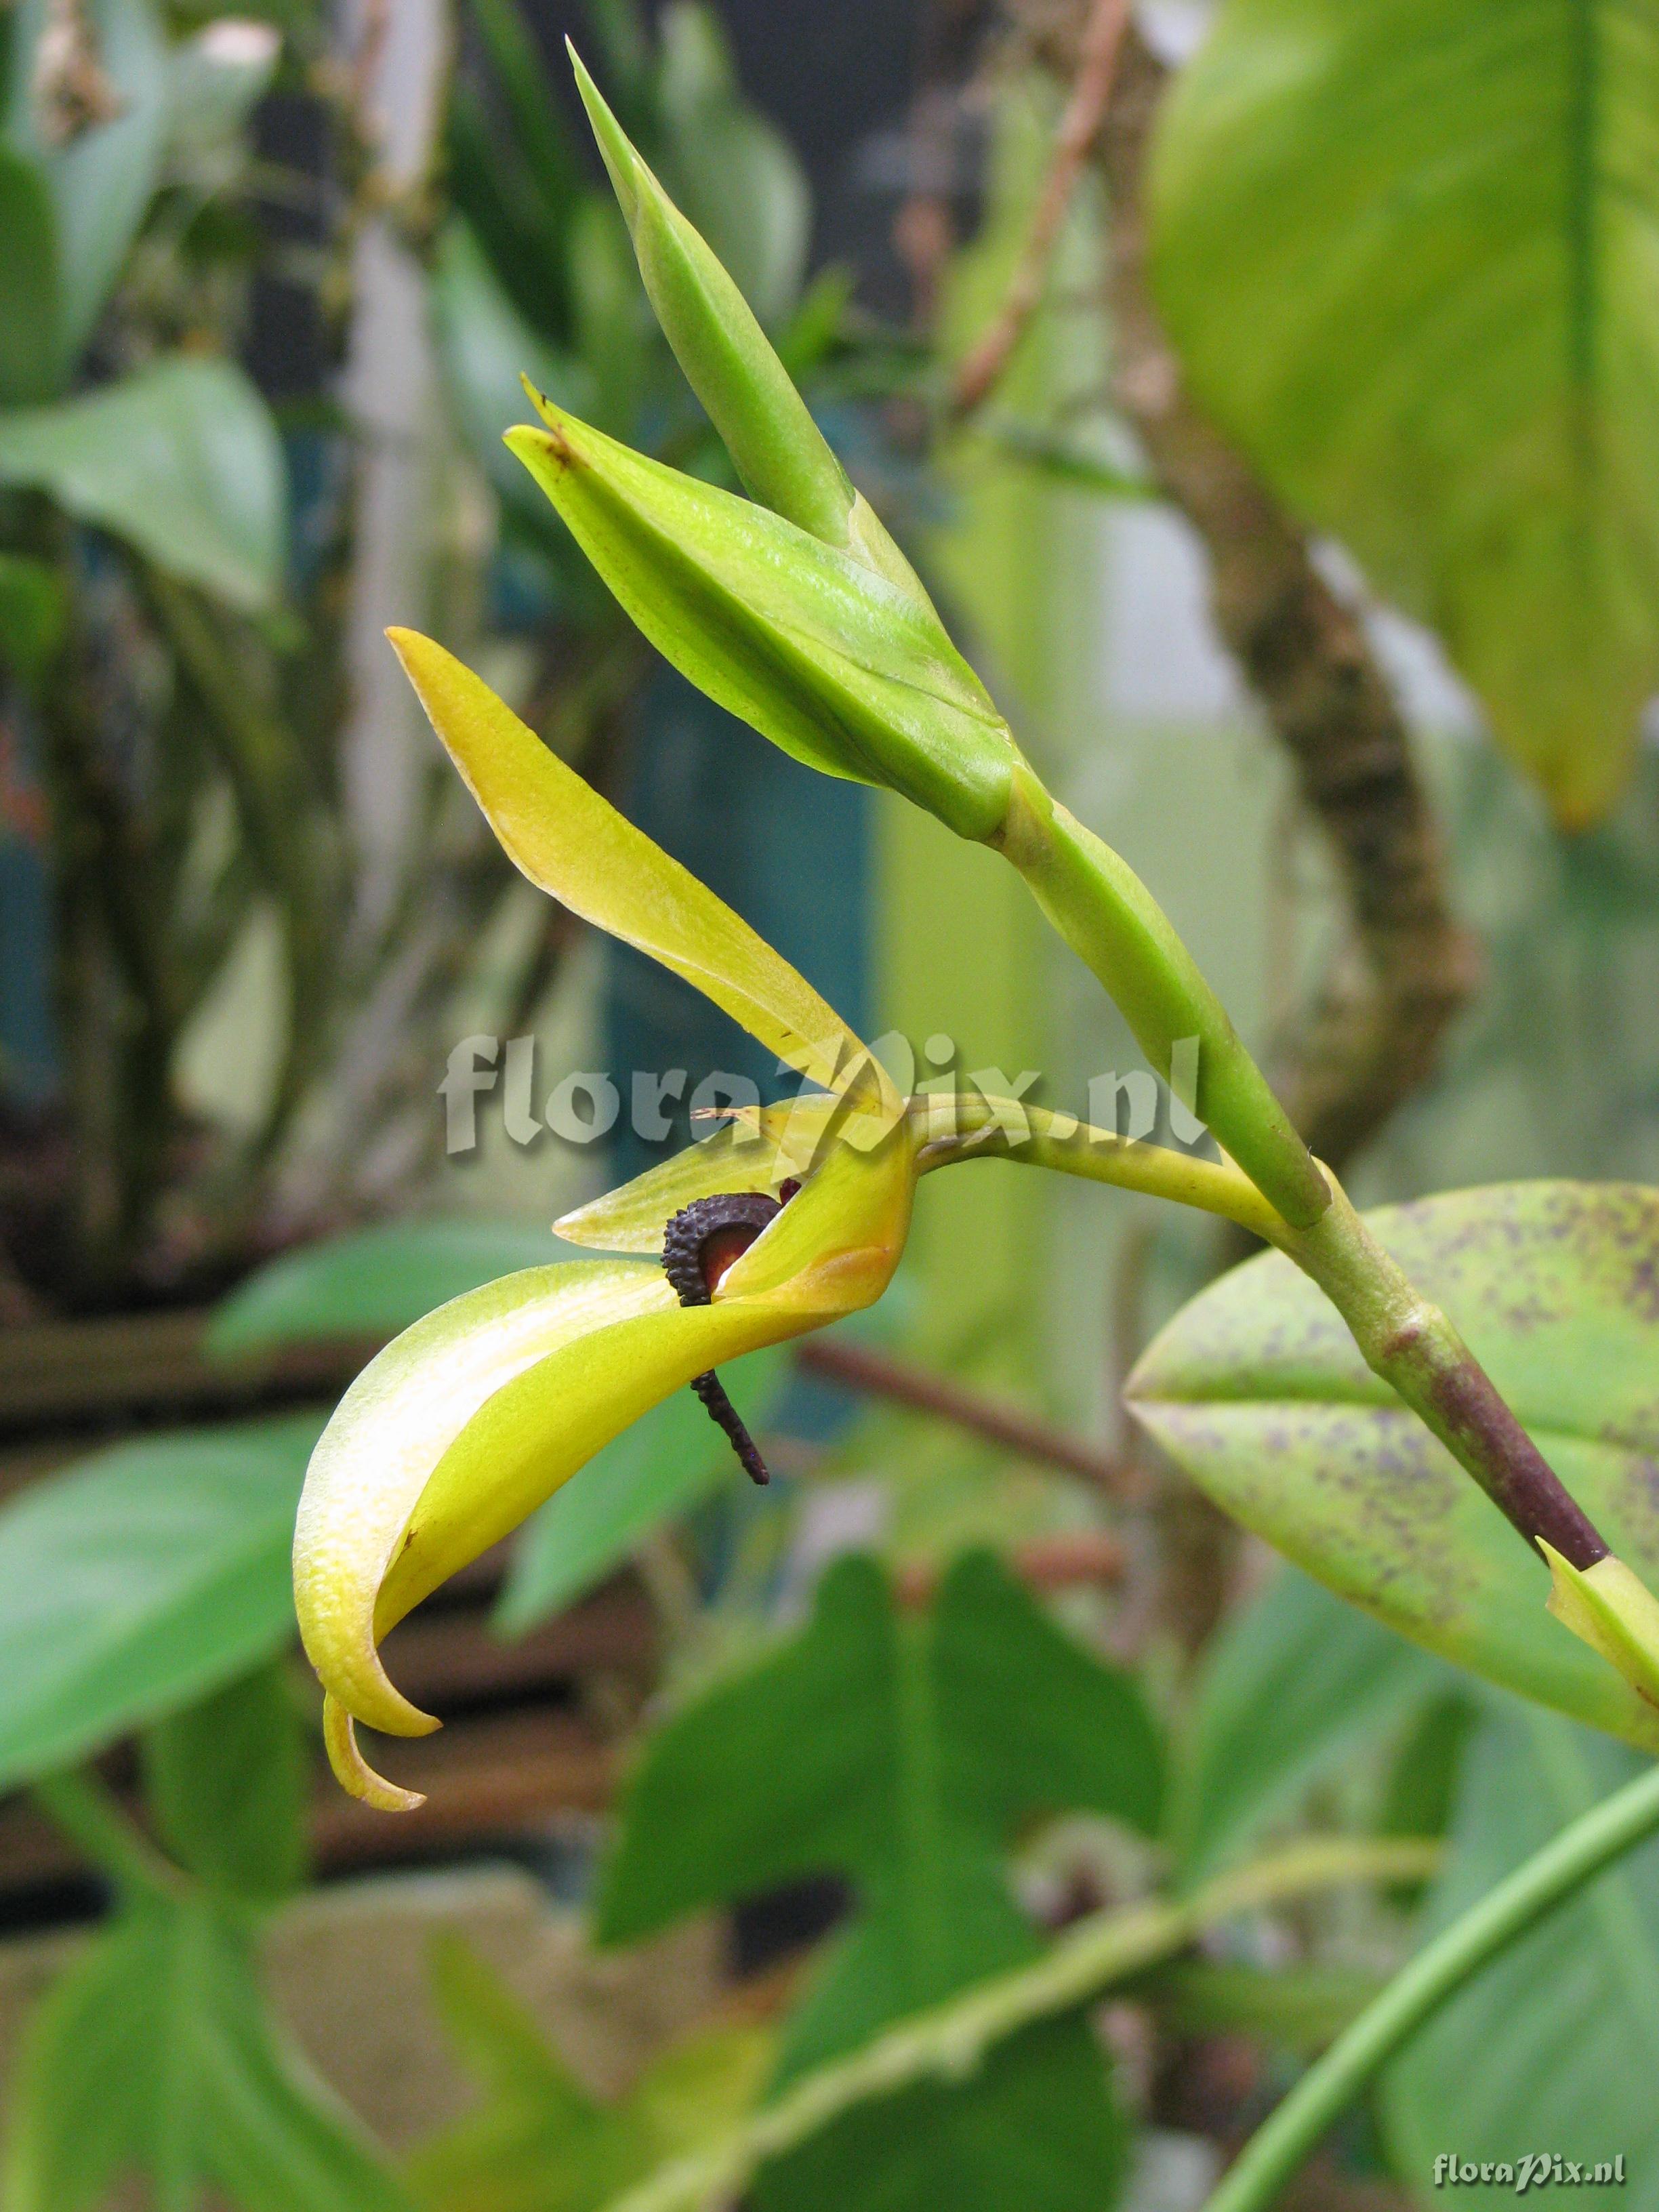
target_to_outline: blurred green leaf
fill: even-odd
[[[1617,2199],[1638,2212],[1659,2209],[1659,2105],[1651,2090],[1659,2065],[1659,1844],[1649,1842],[1504,1951],[1422,2029],[1382,2081],[1383,2130],[1397,2172],[1418,2190],[1426,2184],[1437,2154],[1455,2150],[1464,2160],[1516,2162],[1530,2151],[1595,2163],[1623,2154],[1627,2179]],[[1446,1865],[1431,1896],[1429,1932],[1448,1925],[1578,1814],[1632,1777],[1644,1762],[1627,1750],[1547,1715],[1508,1705],[1481,1729],[1470,1753]],[[1516,2181],[1460,2188],[1458,2199],[1474,2204],[1515,2202]]]
[[[752,2102],[771,2052],[768,2033],[754,2026],[707,2031],[670,2050],[649,2067],[625,2099],[606,2105],[589,2095],[549,2046],[538,2026],[496,1974],[460,1938],[441,1936],[434,1945],[433,1975],[436,2005],[457,2052],[484,2094],[480,2107],[422,2147],[410,2163],[409,2179],[418,2201],[434,2212],[594,2212],[664,2160],[713,2137],[736,2121]]]
[[[1154,501],[1161,496],[1158,486],[1148,475],[1135,472],[1110,459],[1077,434],[994,415],[978,428],[1003,453],[1048,480],[1103,497],[1135,501]]]
[[[459,220],[445,226],[434,258],[429,296],[441,367],[459,429],[472,455],[514,520],[556,562],[586,599],[604,604],[591,572],[520,463],[501,441],[506,429],[522,421],[526,408],[522,379],[527,374],[538,389],[572,395],[572,403],[597,411],[599,398],[586,362],[558,349],[525,322],[468,223]]]
[[[532,31],[517,0],[470,0],[470,13],[479,31],[521,161],[540,202],[556,225],[582,186],[581,174]]]
[[[1633,762],[1638,713],[1659,678],[1659,296],[1652,280],[1652,240],[1659,217],[1659,17],[1602,0],[1564,9],[1547,0],[1449,10],[1430,0],[1231,0],[1162,112],[1152,173],[1153,269],[1160,305],[1197,394],[1305,519],[1343,538],[1380,588],[1436,628],[1488,708],[1503,745],[1540,781],[1562,826],[1582,828],[1606,812]]]
[[[601,426],[625,437],[641,420],[652,368],[661,366],[660,341],[637,276],[634,252],[625,223],[611,194],[585,194],[571,225],[570,275],[574,334]]]
[[[847,264],[840,262],[820,270],[804,291],[791,317],[776,335],[777,355],[789,377],[799,385],[842,340],[856,289],[856,273]]]
[[[496,1628],[507,1635],[520,1634],[569,1604],[623,1562],[656,1527],[687,1510],[731,1478],[731,1449],[694,1395],[682,1391],[664,1401],[625,1431],[541,1506],[522,1531],[495,1616]],[[732,1401],[751,1433],[762,1431],[787,1377],[788,1354],[775,1349],[754,1353],[724,1370],[722,1378]]]
[[[58,308],[55,221],[50,194],[37,167],[14,149],[0,143],[0,237],[5,243],[0,258],[0,407],[40,401],[52,396],[58,370],[55,337]]]
[[[1416,1715],[1395,1757],[1379,1810],[1377,1827],[1382,1834],[1431,1838],[1443,1837],[1449,1825],[1468,1749],[1481,1717],[1480,1706],[1468,1692],[1453,1689],[1430,1700]]]
[[[0,661],[27,681],[38,675],[55,653],[64,634],[67,612],[65,591],[62,578],[50,564],[16,554],[0,552]]]
[[[666,176],[680,203],[763,325],[775,325],[788,314],[800,295],[810,234],[811,201],[805,177],[788,143],[741,94],[723,27],[712,9],[694,0],[672,0],[660,16],[661,58],[660,99]]]
[[[550,1231],[514,1223],[457,1218],[386,1224],[299,1249],[259,1267],[220,1305],[210,1327],[208,1346],[220,1355],[243,1354],[332,1338],[390,1338],[454,1297],[513,1273],[579,1255]]]
[[[569,342],[569,307],[563,212],[556,218],[535,193],[512,146],[497,130],[482,89],[464,74],[453,85],[446,114],[445,139],[449,203],[483,249],[495,281],[524,324],[540,334],[544,343]]]
[[[59,1978],[30,2018],[13,2083],[4,2170],[6,2212],[88,2212],[118,2178],[142,2174],[167,2212],[192,2212],[211,2185],[240,2212],[409,2212],[409,2199],[376,2157],[355,2124],[271,2024],[259,1986],[249,1922],[233,1910],[191,1895],[148,1895],[131,1905]]]
[[[231,605],[250,611],[269,610],[280,598],[286,549],[286,482],[281,449],[268,409],[245,374],[229,362],[175,356],[162,359],[113,386],[56,404],[0,414],[0,481],[42,489],[73,516],[123,538],[167,574],[202,586]]]
[[[1161,1776],[1159,1741],[1134,1684],[1073,1644],[988,1553],[959,1559],[925,1623],[900,1621],[880,1570],[865,1558],[842,1561],[824,1577],[811,1624],[751,1672],[713,1690],[651,1738],[627,1794],[622,1833],[602,1882],[596,1923],[601,1941],[631,1941],[691,1911],[810,1875],[845,1874],[857,1891],[857,1911],[784,2028],[778,2085],[863,2043],[879,2027],[1039,1953],[1040,1942],[1011,1900],[1000,1856],[1032,1814],[1087,1807],[1148,1829],[1157,1818]],[[973,2212],[1019,2203],[1023,2212],[1085,2212],[1109,2201],[1122,2143],[1097,2045],[1080,2021],[1046,2022],[1010,2040],[967,2090],[929,2084],[846,2118],[762,2177],[757,2202],[781,2208],[947,2201]]]
[[[1129,2130],[1117,2107],[1094,2032],[1074,2016],[1041,2022],[999,2044],[965,2085],[913,2087],[852,2113],[760,2172],[752,2192],[758,2212],[930,2212],[937,2205],[964,2212],[1109,2212],[1119,2198],[1127,2161]]]
[[[1287,1814],[1311,1784],[1458,1679],[1443,1662],[1288,1567],[1225,1626],[1204,1655],[1174,1805],[1171,1833],[1185,1875],[1204,1875],[1240,1851],[1269,1820]]]
[[[254,106],[269,88],[282,53],[279,33],[246,15],[209,22],[174,46],[170,59],[167,153],[171,162],[193,167],[233,155]]]
[[[72,21],[83,21],[94,43],[91,53],[117,104],[117,112],[57,142],[39,110],[38,46],[52,32],[51,0],[20,0],[13,30],[10,96],[3,129],[15,148],[33,158],[46,180],[55,211],[58,279],[52,386],[60,389],[72,374],[141,226],[160,176],[168,116],[170,64],[161,20],[151,0],[86,0]]]
[[[254,1905],[278,1902],[304,1879],[307,1860],[308,1744],[284,1659],[270,1662],[151,1726],[140,1741],[146,1796],[159,1835],[171,1853],[205,1886]]]
[[[1436,1440],[1364,1364],[1340,1320],[1308,1278],[1275,1253],[1237,1267],[1188,1305],[1150,1346],[1127,1388],[1138,1418],[1218,1504],[1342,1597],[1455,1663],[1646,1747],[1659,1748],[1659,1714],[1543,1608],[1548,1584],[1541,1564]],[[1652,1278],[1659,1237],[1659,1193],[1639,1186],[1553,1181],[1458,1192],[1370,1213],[1370,1227],[1425,1294],[1446,1310],[1544,1454],[1620,1555],[1650,1583],[1659,1582],[1659,1502],[1647,1474],[1659,1450],[1659,1308]]]
[[[0,1511],[0,1787],[60,1769],[122,1734],[212,1692],[285,1646],[295,1634],[289,1559],[301,1481],[320,1421],[296,1417],[125,1443],[32,1486]]]

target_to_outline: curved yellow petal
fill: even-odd
[[[632,1315],[675,1308],[674,1296],[659,1269],[637,1261],[571,1262],[524,1271],[453,1299],[406,1330],[369,1364],[342,1400],[313,1454],[297,1516],[294,1559],[295,1602],[305,1648],[325,1685],[347,1710],[378,1728],[401,1734],[421,1734],[437,1725],[392,1688],[376,1656],[375,1604],[412,1512],[442,1455],[482,1409],[511,1382],[567,1346]]]
[[[409,1735],[438,1725],[394,1688],[379,1657],[380,1639],[432,1589],[519,1524],[553,1491],[649,1407],[710,1367],[823,1324],[875,1300],[890,1282],[908,1234],[921,1132],[902,1116],[880,1143],[859,1148],[834,1127],[802,1188],[725,1275],[708,1306],[682,1308],[658,1265],[635,1260],[569,1262],[524,1271],[453,1300],[404,1332],[363,1371],[341,1403],[313,1455],[295,1539],[295,1595],[305,1648],[328,1693],[325,1737],[336,1773],[348,1789],[390,1810],[419,1801],[374,1773],[356,1746],[355,1723]],[[870,1119],[838,1108],[842,1123]]]
[[[626,819],[550,749],[469,669],[434,641],[405,629],[387,631],[429,719],[509,857],[526,877],[581,917],[643,951],[688,981],[784,1060],[818,1084],[830,1085],[859,1044],[841,1018],[799,974],[722,901]]]

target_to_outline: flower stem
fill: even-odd
[[[1291,1233],[1284,1219],[1244,1174],[1229,1163],[1217,1164],[1170,1147],[1125,1138],[1020,1102],[967,1094],[933,1094],[919,1096],[910,1107],[928,1133],[918,1160],[922,1171],[975,1158],[1004,1158],[1179,1202],[1232,1220],[1269,1243],[1285,1245]]]
[[[1208,2202],[1205,2212],[1264,2212],[1332,2123],[1375,2073],[1435,2011],[1495,1956],[1617,1857],[1659,1828],[1659,1767],[1655,1767],[1584,1814],[1426,1946],[1332,2045],[1260,2128]]]
[[[1196,1098],[1188,1103],[1273,1206],[1293,1226],[1310,1228],[1327,1208],[1331,1196],[1326,1180],[1184,943],[1150,891],[1119,855],[1054,800],[1030,767],[1021,763],[1003,822],[992,841],[1019,871],[1048,920],[1103,981],[1159,1077],[1174,1080],[1174,1047],[1196,1039]]]

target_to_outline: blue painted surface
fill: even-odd
[[[714,704],[665,666],[647,686],[635,732],[632,760],[619,802],[630,818],[726,900],[804,974],[860,1034],[867,1034],[871,995],[870,911],[872,872],[870,795],[863,787],[807,769]],[[687,1069],[686,1096],[673,1115],[673,1134],[652,1146],[619,1123],[613,1170],[619,1179],[636,1173],[691,1139],[686,1103],[696,1082],[716,1071],[749,1077],[768,1100],[794,1089],[794,1077],[780,1075],[775,1058],[687,984],[624,946],[611,945],[607,988],[607,1060],[627,1102],[632,1070]]]
[[[38,1105],[55,1085],[58,1071],[58,1050],[51,992],[52,896],[39,824],[44,802],[28,748],[27,718],[16,702],[0,699],[0,1090],[10,1103]]]

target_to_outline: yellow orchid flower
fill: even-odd
[[[879,1297],[902,1251],[927,1127],[913,1120],[881,1066],[812,988],[735,914],[563,764],[476,676],[429,640],[399,630],[390,635],[434,727],[509,855],[526,875],[577,913],[683,975],[819,1089],[689,1150],[557,1224],[568,1240],[638,1256],[530,1268],[455,1299],[407,1330],[371,1363],[344,1397],[313,1455],[295,1528],[295,1590],[302,1640],[325,1690],[325,1738],[334,1770],[348,1790],[388,1810],[421,1802],[372,1771],[355,1741],[357,1721],[392,1734],[421,1735],[439,1725],[394,1688],[379,1658],[380,1641],[424,1595],[509,1531],[633,1420],[682,1385],[696,1387],[758,1480],[765,1471],[713,1371],[719,1363],[822,1326]]]

